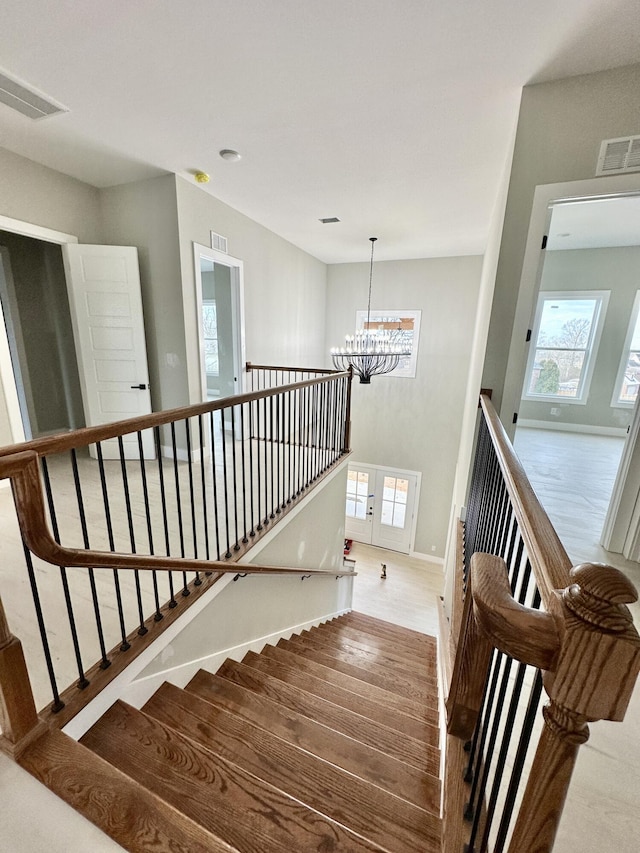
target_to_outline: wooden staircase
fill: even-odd
[[[165,682],[140,711],[118,700],[77,744],[60,732],[47,733],[24,752],[19,763],[129,851],[296,853],[303,851],[384,851],[398,853],[441,851],[441,841],[436,654],[436,639],[355,612],[267,648],[259,655],[249,652],[241,663],[227,659],[216,675],[200,670],[183,690]]]

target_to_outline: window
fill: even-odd
[[[541,292],[539,296],[525,382],[524,398],[528,400],[548,400],[572,403],[586,403],[592,372],[609,296],[609,291],[565,292]]]
[[[408,480],[388,476],[384,476],[383,496],[381,514],[381,522],[386,525],[401,528],[405,528],[405,520],[407,501],[408,485]]]
[[[632,407],[636,400],[640,383],[640,291],[637,291],[627,332],[611,405],[617,407]]]
[[[216,305],[215,300],[203,300],[202,306],[203,314],[203,334],[204,342],[205,372],[207,376],[219,376],[218,341]]]
[[[361,519],[365,519],[367,511],[367,502],[369,495],[369,478],[367,473],[349,470],[348,474],[346,504],[346,515],[351,518]]]
[[[363,329],[382,330],[397,333],[398,341],[402,346],[411,351],[411,355],[400,360],[398,367],[387,375],[397,377],[415,377],[420,327],[421,311],[405,309],[401,310],[371,310],[367,326],[367,312],[362,310],[356,312],[356,329]]]

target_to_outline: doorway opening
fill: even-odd
[[[6,349],[2,367],[2,374],[13,442],[85,426],[85,422],[61,245],[61,243],[0,229],[0,300],[3,314]]]
[[[584,194],[575,191],[581,184],[569,185],[566,197],[549,195],[553,187],[537,187],[528,246],[529,280],[525,282],[527,259],[523,267],[522,294],[529,304],[527,347],[521,362],[514,445],[539,496],[561,536],[568,532],[567,548],[573,560],[607,560],[601,546],[622,553],[606,534],[617,490],[624,487],[614,480],[623,467],[631,438],[625,444],[640,383],[640,359],[636,353],[637,307],[640,303],[640,193],[636,190],[595,196],[588,181]],[[542,223],[545,240],[537,245],[537,271],[531,276],[534,233]],[[590,552],[579,544],[577,533],[588,516],[589,522],[581,534]]]
[[[202,401],[213,400],[242,392],[244,367],[243,262],[222,252],[194,243],[194,260],[196,291],[196,305],[198,325]]]

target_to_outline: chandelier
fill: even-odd
[[[370,384],[371,376],[389,373],[397,367],[401,359],[411,355],[411,349],[407,347],[402,331],[398,329],[376,328],[376,322],[372,323],[370,318],[374,247],[377,237],[371,237],[371,252],[367,314],[366,321],[363,329],[355,331],[355,335],[346,335],[345,346],[332,348],[331,353],[334,367],[342,372],[351,368],[359,378],[361,384]]]

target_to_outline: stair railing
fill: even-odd
[[[537,499],[488,397],[482,396],[478,441],[464,527],[460,541],[463,545],[459,569],[462,606],[454,611],[453,623],[459,625],[454,666],[447,703],[448,732],[445,789],[443,850],[447,853],[502,853],[544,853],[552,849],[580,745],[589,738],[588,722],[623,719],[640,669],[640,640],[627,605],[638,598],[632,583],[620,572],[611,566],[588,563],[573,568],[557,534]]]
[[[28,663],[34,685],[49,681],[52,701],[39,715],[51,725],[63,726],[138,655],[200,595],[226,573],[240,574],[237,561],[313,488],[342,462],[349,449],[349,373],[334,374],[205,403],[63,434],[0,449],[0,479],[10,478],[16,513],[15,540],[21,540],[43,654]],[[19,642],[10,634],[3,610],[0,614],[0,746],[10,752],[19,749],[34,721],[28,676],[17,663]],[[347,576],[351,571],[315,571],[242,563],[242,573]],[[16,569],[16,583],[5,592],[5,605],[21,606],[17,593],[26,585]],[[70,659],[77,673],[76,683],[61,691],[58,670],[68,671]],[[79,636],[78,610],[91,614],[92,636]],[[261,423],[259,440],[253,427]]]

